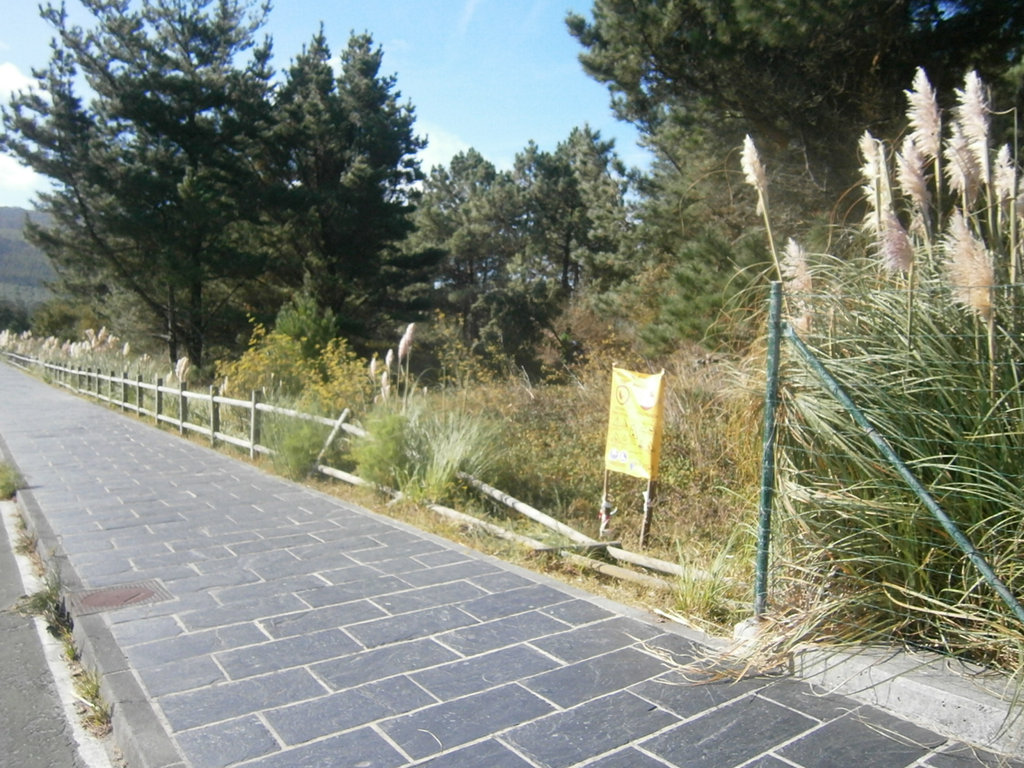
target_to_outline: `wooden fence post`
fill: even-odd
[[[211,384],[210,389],[211,415],[211,425],[210,430],[211,446],[216,446],[216,435],[220,429],[219,406],[217,399],[217,388]]]
[[[135,409],[137,414],[141,415],[143,408],[142,383],[142,375],[137,373],[136,380],[136,407]]]
[[[159,424],[161,415],[163,396],[163,379],[157,376],[156,381],[155,406],[155,419],[157,424]]]
[[[258,445],[260,437],[260,426],[257,406],[259,402],[259,392],[252,389],[250,407],[251,407],[249,436],[250,446],[250,458],[255,458],[256,452],[256,446]]]
[[[185,382],[179,382],[179,433],[184,434],[185,428],[184,426],[188,416],[188,401],[185,395]]]

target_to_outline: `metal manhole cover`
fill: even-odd
[[[160,583],[155,580],[82,591],[69,595],[73,615],[89,614],[126,607],[159,602],[171,599],[171,596]]]

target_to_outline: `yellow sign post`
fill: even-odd
[[[642,374],[613,367],[608,430],[605,453],[605,486],[601,517],[601,532],[605,532],[610,514],[610,505],[607,498],[608,472],[613,471],[648,480],[647,490],[644,495],[644,518],[639,545],[645,546],[650,525],[653,485],[657,475],[663,420],[663,371],[656,374]]]

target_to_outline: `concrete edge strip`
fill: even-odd
[[[985,670],[970,668],[961,662],[932,653],[913,653],[893,647],[865,647],[857,649],[802,650],[794,654],[793,670],[796,676],[829,692],[839,693],[926,727],[940,734],[980,748],[1018,759],[1024,759],[1024,732],[1020,727],[1024,711],[1024,702],[1010,679]]]
[[[187,764],[135,678],[102,615],[97,614],[78,616],[72,615],[74,641],[81,654],[83,665],[96,671],[101,677],[101,695],[111,710],[113,731],[112,738],[127,764],[133,768],[186,768]],[[66,590],[77,591],[82,590],[82,582],[70,563],[40,506],[29,488],[17,491],[15,502],[29,531],[37,539],[37,551],[47,567],[58,572]],[[0,454],[11,466],[18,466],[0,434]]]

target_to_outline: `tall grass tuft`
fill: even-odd
[[[487,473],[498,454],[497,432],[485,414],[474,413],[452,401],[442,389],[434,393],[418,389],[411,371],[410,361],[416,325],[410,322],[399,341],[397,359],[390,349],[386,355],[378,395],[363,423],[369,435],[350,444],[350,454],[360,476],[376,485],[395,490],[416,501],[436,502],[450,499],[457,485],[459,471],[476,476]],[[376,357],[371,362],[371,379],[376,376]],[[394,365],[396,378],[392,381],[390,374]]]
[[[1011,283],[1018,257],[1016,211],[1003,203],[1015,172],[1005,150],[990,158],[989,112],[982,85],[973,73],[967,76],[942,149],[935,144],[940,118],[927,77],[920,70],[908,97],[911,132],[895,162],[897,185],[888,178],[887,146],[870,137],[862,140],[866,199],[872,243],[858,256],[812,264],[813,289],[787,298],[813,321],[795,327],[803,338],[1015,595],[1024,596],[1024,353],[1021,347],[1023,286]],[[814,639],[883,640],[953,654],[1005,670],[1024,682],[1024,628],[853,420],[798,358],[785,359],[779,427],[779,520],[774,607],[792,642]]]

